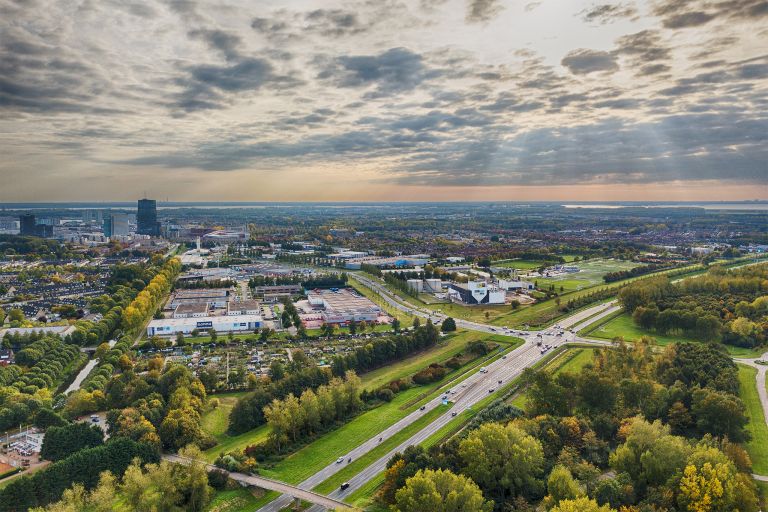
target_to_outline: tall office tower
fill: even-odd
[[[19,216],[20,226],[20,235],[25,236],[37,236],[36,227],[36,220],[35,215],[31,214],[24,214]]]
[[[125,236],[129,235],[129,218],[127,214],[119,213],[115,213],[107,216],[104,220],[104,236],[109,237]]]
[[[157,220],[157,214],[156,201],[148,199],[141,199],[138,201],[137,224],[137,233],[152,236],[160,236],[160,224]]]

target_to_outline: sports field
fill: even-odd
[[[603,276],[611,272],[628,270],[642,265],[634,262],[612,259],[600,259],[583,262],[579,262],[574,264],[580,268],[580,271],[575,273],[566,273],[562,275],[550,278],[529,278],[535,280],[538,284],[538,288],[545,288],[550,285],[554,285],[556,290],[565,292],[579,290],[592,286],[603,283]]]

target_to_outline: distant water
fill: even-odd
[[[768,211],[768,202],[745,202],[741,203],[681,203],[641,204],[637,203],[627,204],[565,204],[561,205],[566,208],[605,209],[638,208],[699,208],[707,210],[738,210],[761,211]]]

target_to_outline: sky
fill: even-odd
[[[0,201],[125,201],[144,196],[173,201],[206,201],[653,200],[725,200],[768,199],[768,0],[539,1],[463,0],[264,1],[128,0],[0,0]]]

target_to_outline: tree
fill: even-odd
[[[392,326],[392,330],[396,333],[400,331],[400,321],[396,318],[395,317],[392,321],[391,326]]]
[[[208,332],[208,334],[210,338],[212,344],[214,344],[217,342],[217,338],[218,336],[216,331],[214,330],[216,329],[209,329]]]
[[[484,500],[481,490],[472,480],[462,475],[457,475],[449,470],[432,470],[428,469],[418,471],[415,475],[407,480],[405,486],[396,492],[396,503],[393,509],[399,512],[420,512],[424,511],[437,512],[491,512],[493,508],[493,502]]]
[[[616,512],[616,510],[611,508],[607,505],[600,505],[593,499],[584,497],[573,500],[563,500],[550,511],[553,512]]]
[[[414,329],[418,329],[420,327],[421,323],[419,317],[414,317],[413,321],[412,326]]]
[[[543,484],[540,479],[544,468],[544,457],[542,445],[539,441],[512,424],[504,426],[498,423],[486,423],[470,433],[459,445],[458,452],[463,464],[462,472],[477,482],[488,496],[498,497],[498,502],[504,502],[509,498],[519,495],[534,495],[542,490]]]
[[[279,381],[285,377],[285,368],[283,364],[278,360],[273,360],[270,365],[270,376],[273,381]]]
[[[746,408],[742,401],[737,397],[728,393],[705,388],[693,391],[691,413],[694,418],[698,429],[703,433],[709,433],[716,436],[727,437],[733,441],[740,442],[746,440],[748,435],[745,429],[748,419],[746,415]]]
[[[42,458],[53,461],[61,460],[71,454],[79,451],[85,448],[89,448],[101,445],[103,442],[104,435],[101,429],[97,426],[79,422],[59,427],[51,427],[46,432],[40,454]]]
[[[441,327],[442,332],[452,332],[456,330],[456,324],[455,320],[451,317],[447,317],[447,318],[443,320]]]
[[[570,470],[560,464],[553,468],[547,480],[547,488],[548,494],[544,500],[545,506],[551,507],[566,499],[572,500],[581,497],[585,495],[584,490],[573,477]]]
[[[176,337],[176,345],[180,347],[185,345],[185,338],[182,332],[177,332]]]

